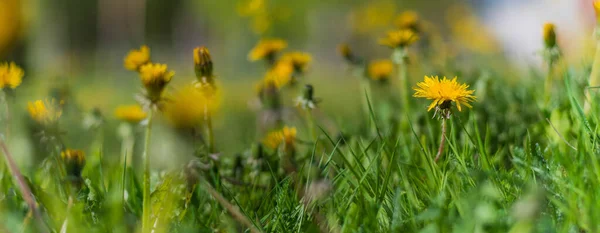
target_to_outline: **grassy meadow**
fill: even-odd
[[[531,51],[541,62],[527,65],[517,64],[503,52],[502,45],[484,25],[473,6],[454,0],[435,7],[413,1],[405,5],[387,1],[332,3],[253,0],[212,5],[203,1],[175,1],[171,4],[224,14],[194,17],[173,17],[169,1],[126,1],[132,4],[146,5],[126,12],[133,20],[140,9],[151,15],[144,24],[147,32],[131,30],[134,20],[121,28],[112,21],[109,0],[82,5],[81,12],[98,11],[98,23],[98,32],[115,32],[114,37],[91,36],[99,47],[87,48],[88,21],[71,8],[44,8],[44,1],[0,0],[0,211],[0,232],[146,232],[332,232],[509,233],[600,232],[600,55],[599,37],[591,27],[585,53],[562,45],[573,38],[551,22],[539,26],[539,51]],[[217,36],[199,36],[179,43],[177,34],[187,29],[182,22],[199,22],[200,32],[214,32]],[[48,30],[35,21],[63,10],[72,14]],[[52,48],[44,37],[61,33],[63,22],[69,43],[66,49]],[[125,47],[117,42],[120,30],[130,30],[133,42]],[[310,20],[327,20],[327,15],[340,20],[345,26],[324,26]],[[588,1],[587,9],[600,15],[600,3]],[[321,33],[333,28],[344,28],[342,32],[333,30],[331,39]],[[441,17],[426,14],[430,10],[447,16]],[[170,13],[152,15],[158,8]],[[20,14],[35,8],[36,15]]]

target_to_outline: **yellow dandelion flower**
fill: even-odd
[[[147,113],[138,105],[133,104],[135,105],[122,105],[116,108],[115,113],[114,113],[116,117],[117,118],[124,121],[132,123],[137,123],[143,120],[147,117]]]
[[[153,102],[160,100],[165,87],[171,80],[174,75],[174,71],[169,71],[166,64],[156,64],[148,63],[150,64],[143,65],[140,69],[140,77],[143,84],[147,91],[147,97]]]
[[[367,69],[368,70],[368,74],[371,79],[376,81],[380,81],[388,79],[391,75],[393,70],[393,64],[391,60],[387,59],[382,59],[384,60],[378,60],[370,62]]]
[[[124,67],[129,70],[135,71],[139,71],[142,66],[146,64],[150,63],[150,50],[148,46],[144,45],[142,46],[141,46],[139,50],[132,50],[128,53],[124,59]]]
[[[556,46],[556,37],[555,28],[554,24],[550,23],[545,23],[543,29],[543,36],[544,42],[547,48],[551,48]]]
[[[264,39],[259,42],[250,52],[248,56],[249,60],[254,61],[264,59],[269,60],[274,59],[276,53],[286,48],[288,43],[284,40],[278,39]]]
[[[286,126],[279,130],[273,131],[268,134],[267,135],[262,141],[263,145],[272,149],[277,149],[283,142],[284,144],[292,146],[296,138],[297,131],[295,127],[290,127]]]
[[[20,85],[22,81],[22,77],[24,76],[24,73],[22,69],[13,62],[9,63],[4,63],[0,64],[0,89],[6,88],[9,87],[13,89]]]
[[[283,140],[286,144],[291,145],[293,144],[296,138],[297,133],[297,129],[295,127],[291,127],[285,126],[282,130]]]
[[[450,29],[453,40],[458,42],[463,47],[471,51],[481,53],[488,54],[497,53],[499,50],[499,44],[495,37],[474,13],[470,8],[464,5],[458,5],[448,8],[446,15],[446,21],[449,22]]]
[[[401,29],[410,29],[416,32],[420,31],[419,28],[419,15],[414,11],[405,11],[398,15],[394,22],[397,27]]]
[[[288,63],[292,65],[293,69],[297,72],[303,72],[307,69],[309,64],[312,60],[312,58],[310,54],[303,52],[291,52],[283,54],[279,62]]]
[[[195,72],[198,79],[202,78],[203,77],[212,77],[213,73],[213,64],[209,50],[205,47],[203,46],[201,47],[197,47],[195,48],[193,53]]]
[[[33,102],[28,102],[28,111],[32,119],[37,122],[41,124],[49,124],[57,122],[60,117],[62,113],[59,106],[56,105],[54,100],[48,101],[37,100]]]
[[[67,174],[72,176],[79,177],[85,165],[85,154],[84,152],[80,150],[71,149],[67,149],[61,152],[61,157],[65,163],[66,167]]]
[[[471,108],[470,102],[475,101],[476,97],[472,95],[475,92],[472,90],[468,90],[469,86],[470,85],[458,83],[456,77],[450,80],[445,77],[441,80],[436,76],[429,77],[425,75],[424,81],[417,84],[417,88],[414,88],[415,92],[414,97],[419,97],[428,99],[433,101],[428,108],[428,112],[435,107],[443,109],[448,109],[451,105],[452,102],[456,103],[458,110],[461,111],[461,104]]]
[[[165,104],[164,112],[167,119],[170,124],[177,128],[191,128],[199,125],[204,118],[206,113],[215,113],[220,104],[220,94],[217,89],[212,86],[196,84],[197,85],[187,85],[181,88],[170,97],[171,100]]]
[[[278,90],[279,89],[291,83],[292,81],[292,76],[294,69],[293,65],[289,63],[283,62],[277,62],[275,66],[265,75],[264,82],[269,82],[274,83]]]
[[[396,48],[405,47],[410,45],[417,41],[419,37],[413,30],[409,29],[399,29],[401,30],[397,30],[388,32],[386,37],[380,39],[379,42],[382,46],[383,45],[393,48]]]

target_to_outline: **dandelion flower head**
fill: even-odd
[[[7,88],[9,88],[8,87],[13,89],[20,85],[22,81],[22,77],[24,76],[24,71],[18,66],[13,62],[9,63],[1,63],[0,66],[0,89]]]
[[[452,102],[456,103],[457,109],[461,112],[461,105],[471,108],[470,102],[474,102],[477,97],[473,96],[474,90],[468,90],[469,86],[470,85],[458,83],[456,77],[452,79],[448,79],[445,77],[441,80],[436,76],[429,77],[425,76],[423,82],[419,82],[414,90],[417,92],[412,96],[416,97],[425,98],[433,101],[428,108],[428,112],[435,107],[443,109],[449,108]]]
[[[139,50],[132,50],[128,53],[124,59],[124,67],[129,70],[135,71],[139,71],[142,66],[150,62],[150,50],[147,45],[142,45]]]

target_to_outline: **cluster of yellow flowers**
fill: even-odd
[[[274,86],[279,89],[289,84],[294,84],[296,75],[301,75],[306,72],[310,63],[312,62],[312,58],[310,54],[303,52],[296,51],[285,53],[277,60],[277,54],[287,47],[287,42],[281,39],[263,39],[251,50],[248,56],[249,60],[254,61],[265,60],[270,67],[261,83],[258,85],[259,93],[263,89],[269,86]]]
[[[124,66],[126,69],[138,72],[142,83],[146,90],[145,97],[149,100],[151,104],[155,104],[162,100],[163,91],[166,86],[171,80],[174,75],[174,72],[169,70],[166,64],[151,63],[150,49],[146,45],[142,45],[139,50],[131,50],[124,59]]]
[[[1,63],[0,66],[0,89],[6,88],[10,88],[14,89],[15,88],[21,84],[24,73],[22,69],[13,62],[9,62],[11,63]]]
[[[296,141],[297,128],[293,127],[284,126],[281,130],[272,131],[264,138],[262,144],[272,149],[276,149],[283,143],[288,146],[293,146],[295,139]]]

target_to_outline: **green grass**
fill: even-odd
[[[409,63],[411,87],[425,75],[441,69],[448,74],[458,74],[460,82],[470,83],[478,98],[472,109],[455,110],[448,121],[447,140],[441,160],[434,162],[440,139],[440,121],[426,111],[427,101],[411,98],[408,110],[400,106],[396,80],[386,84],[374,83],[370,85],[386,85],[371,92],[358,87],[358,79],[339,84],[340,80],[353,79],[340,68],[335,81],[301,80],[315,84],[316,95],[324,100],[314,112],[314,129],[302,110],[293,107],[291,98],[299,89],[284,89],[284,123],[299,129],[293,153],[281,148],[274,150],[259,145],[264,135],[257,123],[262,111],[245,109],[247,102],[254,98],[248,84],[240,85],[224,80],[222,84],[226,97],[220,113],[215,116],[215,141],[218,154],[209,155],[202,136],[193,136],[192,131],[171,128],[157,111],[148,150],[152,158],[150,212],[154,232],[512,232],[598,232],[600,219],[600,171],[598,135],[598,106],[594,104],[588,114],[584,110],[584,93],[591,61],[586,61],[584,67],[572,65],[557,75],[551,99],[546,105],[543,87],[545,72],[515,72],[500,59],[471,54],[471,58],[464,61],[448,61],[444,68],[435,67],[426,60]],[[9,104],[12,122],[8,123],[3,113],[1,125],[10,124],[10,136],[1,128],[9,149],[17,160],[37,203],[40,216],[33,215],[7,165],[2,163],[0,172],[0,232],[140,232],[143,209],[142,153],[145,126],[125,126],[112,117],[107,107],[101,107],[101,114],[89,115],[91,108],[80,95],[82,91],[61,97],[66,100],[58,129],[50,130],[35,124],[25,115],[24,104],[39,87],[25,87],[1,104]],[[86,153],[86,164],[80,177],[62,174],[60,152],[65,147],[83,149]],[[110,97],[113,104],[133,101]],[[122,143],[134,142],[133,147],[122,150]],[[318,140],[311,140],[311,131],[317,134]],[[348,89],[342,95],[337,92],[342,87]],[[76,83],[90,88],[90,83]],[[472,64],[466,69],[461,62]]]

